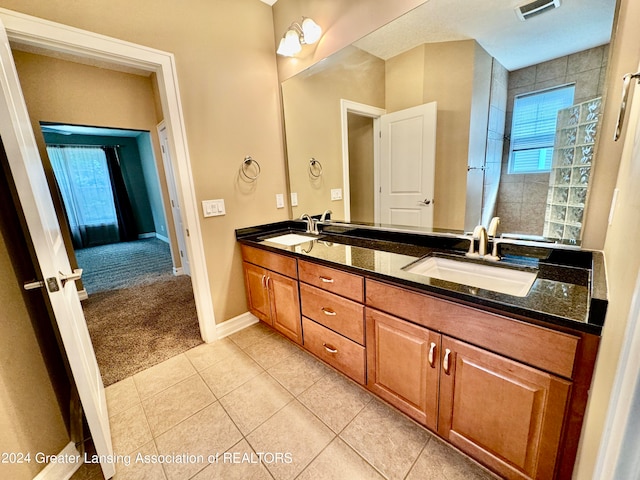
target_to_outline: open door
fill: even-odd
[[[436,101],[381,116],[380,163],[380,189],[379,193],[380,211],[380,222],[384,224],[414,226],[429,228],[433,227],[433,213],[436,140],[436,122],[437,108]]]
[[[113,454],[104,388],[74,280],[79,278],[79,272],[72,272],[65,248],[24,99],[22,93],[5,27],[0,20],[0,132],[21,205],[40,269],[43,275],[43,287],[47,293],[76,385],[97,453],[104,459],[110,458]],[[115,472],[115,464],[104,461],[101,465],[105,478],[111,478]]]

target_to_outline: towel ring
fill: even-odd
[[[261,168],[259,163],[250,156],[246,156],[244,159],[240,170],[242,175],[248,179],[248,180],[253,181],[257,180],[261,172]],[[252,163],[255,164],[257,171],[253,177],[247,173],[247,168],[249,168]]]
[[[321,177],[322,175],[323,170],[322,165],[319,161],[312,157],[310,160],[309,165],[309,172],[312,177],[317,178]]]

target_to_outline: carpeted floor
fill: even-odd
[[[172,277],[172,262],[169,244],[155,238],[150,238],[128,242],[124,242],[75,250],[79,267],[83,269],[83,285],[89,294],[101,291],[125,288],[136,285],[146,284]]]
[[[111,290],[95,293],[82,303],[90,334],[105,386],[109,385],[185,351],[201,343],[200,333],[190,277],[186,276],[170,277],[172,278],[130,288]]]

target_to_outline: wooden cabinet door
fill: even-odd
[[[440,379],[440,403],[438,432],[456,446],[506,478],[515,479],[554,479],[554,472],[562,430],[564,412],[571,387],[571,383],[547,373],[444,336],[442,342],[442,373]]]
[[[366,309],[367,365],[367,387],[372,391],[398,408],[405,413],[433,430],[437,428],[438,391],[440,335],[429,330],[371,309]]]
[[[272,272],[268,272],[267,278],[272,322],[273,327],[289,338],[297,343],[302,344],[300,303],[299,299],[298,284],[297,280]]]
[[[245,284],[250,313],[252,313],[261,320],[270,325],[272,325],[268,294],[266,282],[268,272],[264,269],[249,263],[243,262]]]

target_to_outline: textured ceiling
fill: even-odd
[[[405,15],[354,43],[357,47],[385,60],[424,43],[474,39],[506,68],[511,71],[607,43],[611,34],[616,0],[562,0],[560,8],[539,15],[524,22],[519,20],[515,12],[517,6],[528,3],[526,0],[430,0]]]

